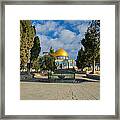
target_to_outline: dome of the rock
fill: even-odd
[[[50,55],[53,55],[55,57],[63,56],[64,57],[68,57],[68,53],[62,48],[59,49],[55,52]]]

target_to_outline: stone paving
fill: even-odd
[[[21,82],[20,85],[20,99],[23,100],[99,100],[100,98],[100,82],[98,81],[84,81],[86,82],[74,83],[49,83],[33,82]]]

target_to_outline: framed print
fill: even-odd
[[[67,119],[119,119],[119,3],[117,0],[113,1],[73,1],[72,0],[66,1],[59,1],[54,1],[5,1],[1,2],[1,59],[1,119],[7,119]]]

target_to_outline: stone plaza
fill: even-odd
[[[32,82],[26,82],[28,81],[22,82],[20,84],[20,99],[23,100],[99,100],[100,98],[100,81],[98,80],[94,80],[86,78],[83,78],[81,77],[80,81],[76,83],[50,83],[35,81],[37,82],[30,81]],[[79,74],[78,76],[76,74],[76,78],[79,77],[80,78]]]

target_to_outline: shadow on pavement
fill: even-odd
[[[85,78],[96,80],[100,80],[100,76],[95,75],[97,76],[95,76],[91,75],[87,75],[82,77]]]
[[[96,81],[92,80],[88,80],[83,78],[82,80],[82,78],[78,79],[72,80],[67,79],[67,81],[65,80],[59,80],[61,79],[57,80],[54,80],[54,82],[49,82],[51,81],[47,78],[33,78],[29,80],[19,80],[22,82],[36,82],[49,83],[76,83],[89,82],[99,82],[99,80],[94,80]]]

